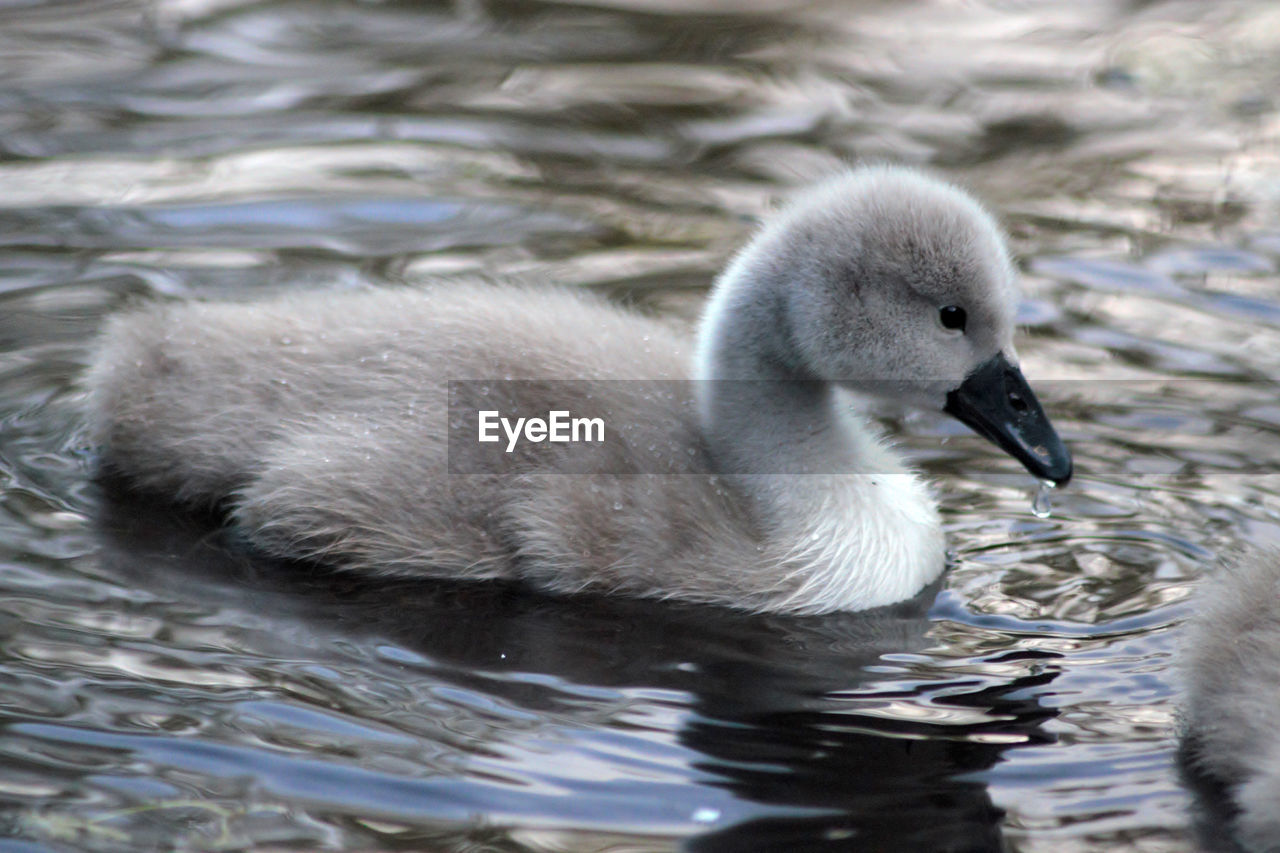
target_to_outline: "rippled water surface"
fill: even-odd
[[[0,25],[0,850],[274,849],[543,850],[1195,850],[1195,802],[1177,781],[1174,654],[1195,581],[1231,541],[1280,541],[1280,397],[1270,379],[1280,368],[1280,102],[1280,9],[1268,2],[744,3],[715,0],[401,2],[92,1],[6,4]],[[776,620],[650,603],[547,599],[511,589],[423,584],[373,585],[253,560],[205,520],[100,492],[75,407],[89,340],[105,314],[140,298],[245,298],[263,291],[476,274],[530,275],[598,289],[677,318],[693,318],[712,274],[790,187],[856,158],[928,164],[972,188],[1002,214],[1025,276],[1023,364],[1076,454],[1078,475],[1044,520],[1031,513],[1033,485],[1014,462],[942,417],[888,414],[905,447],[938,482],[956,560],[940,591],[885,615]]]

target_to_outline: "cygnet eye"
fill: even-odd
[[[964,309],[958,306],[945,306],[940,309],[939,316],[942,326],[947,329],[963,332],[965,329],[967,317]]]

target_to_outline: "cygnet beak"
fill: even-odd
[[[1060,438],[1019,369],[1000,353],[979,366],[955,389],[948,393],[944,410],[1004,450],[1023,464],[1032,475],[1060,486],[1066,484],[1072,476],[1073,465],[1071,454]]]

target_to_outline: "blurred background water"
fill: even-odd
[[[1176,640],[1195,582],[1228,542],[1280,542],[1280,405],[1272,379],[1280,367],[1280,7],[1265,0],[1218,2],[813,2],[694,0],[376,2],[31,0],[0,5],[0,850],[335,849],[462,851],[835,850],[1191,851],[1197,844],[1197,806],[1175,769]],[[105,314],[139,298],[246,298],[273,289],[411,282],[434,276],[526,274],[600,291],[689,322],[716,270],[787,190],[850,160],[923,163],[972,188],[1002,214],[1023,272],[1023,365],[1076,454],[1078,475],[1045,519],[1031,514],[1032,485],[1014,462],[941,416],[892,416],[904,447],[939,484],[956,563],[940,590],[888,614],[787,621],[647,603],[548,599],[509,589],[425,584],[372,585],[259,562],[229,546],[212,522],[99,493],[75,404],[89,341]]]

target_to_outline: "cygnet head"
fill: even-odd
[[[869,167],[842,173],[801,194],[738,255],[717,284],[700,341],[700,367],[703,378],[818,380],[949,412],[1010,453],[1040,478],[1064,484],[1071,475],[1071,458],[1021,375],[1013,340],[1017,292],[1015,273],[1000,230],[990,215],[964,191],[915,171],[894,167]]]

